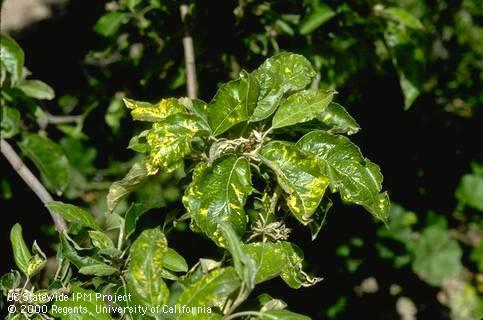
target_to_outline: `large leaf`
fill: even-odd
[[[244,158],[238,158],[231,156],[216,163],[211,167],[204,165],[199,166],[193,176],[193,181],[186,190],[183,199],[183,203],[197,225],[203,232],[220,246],[224,246],[225,242],[220,231],[217,220],[219,219],[229,224],[240,237],[246,229],[247,217],[244,211],[244,207],[247,197],[251,194],[252,190],[251,175],[249,162]]]
[[[378,166],[362,156],[360,149],[347,138],[343,136],[334,135],[324,131],[314,131],[307,134],[297,142],[297,147],[304,151],[309,152],[316,156],[320,164],[321,169],[330,179],[331,188],[333,192],[339,191],[343,200],[361,205],[363,206],[377,218],[384,221],[388,218],[390,203],[387,193],[381,193],[383,177]]]
[[[316,74],[309,61],[304,57],[300,55],[286,52],[283,52],[268,59],[256,70],[252,73],[258,81],[260,87],[260,91],[257,105],[249,121],[260,121],[270,116],[275,111],[284,95],[289,92],[305,88]]]
[[[196,134],[202,131],[209,131],[210,129],[205,126],[203,121],[197,116],[178,113],[170,116],[160,122],[155,122],[147,134],[147,142],[151,149],[146,162],[147,173],[151,175],[157,173],[160,169],[168,173],[182,167],[184,157],[191,152],[191,143]]]
[[[168,249],[166,237],[159,229],[149,229],[142,232],[130,248],[130,261],[126,275],[129,292],[132,294],[134,303],[149,308],[165,304],[168,299],[169,291],[165,283],[162,279],[163,269],[163,258]]]
[[[317,208],[322,198],[329,183],[329,179],[322,173],[317,160],[313,155],[301,152],[294,144],[288,142],[278,141],[273,141],[262,147],[259,153],[263,162],[275,172],[278,182],[284,191],[288,193],[287,204],[294,215],[301,223],[308,224],[311,220],[310,218]]]
[[[279,107],[272,120],[272,128],[279,128],[293,125],[297,123],[305,122],[313,119],[319,115],[325,110],[332,100],[334,93],[333,91],[323,92],[325,91],[309,90],[305,90],[296,93],[287,98]]]
[[[258,99],[259,89],[258,84],[254,76],[245,72],[242,72],[239,79],[231,81],[221,86],[213,99],[208,106],[208,120],[214,135],[218,135],[224,132],[236,124],[249,119],[252,114]]]
[[[138,187],[142,183],[147,179],[148,173],[145,164],[142,162],[137,162],[132,166],[130,170],[124,178],[120,180],[115,182],[110,186],[108,195],[107,196],[107,201],[108,207],[110,211],[114,210],[118,203]]]
[[[324,3],[319,1],[314,1],[313,0],[314,4],[311,9],[304,17],[300,24],[299,30],[302,35],[305,35],[311,33],[323,24],[333,18],[337,14],[331,7]]]
[[[60,202],[61,201],[52,201],[45,205],[49,208],[49,209],[63,217],[67,222],[75,223],[88,228],[95,229],[100,229],[94,218],[91,214],[83,209],[73,205]]]
[[[101,299],[96,299],[96,291],[89,290],[74,286],[72,290],[72,296],[68,299],[64,300],[60,299],[56,299],[54,304],[50,307],[49,312],[51,315],[63,320],[111,320],[110,314],[103,311],[103,309],[107,307],[106,303]],[[78,312],[72,312],[75,310],[83,310]]]
[[[32,256],[29,249],[27,247],[23,238],[21,225],[17,223],[12,228],[10,232],[10,239],[14,257],[15,262],[20,271],[27,275],[28,266],[30,259],[31,261]]]
[[[36,134],[26,133],[19,145],[26,156],[29,157],[40,171],[47,179],[58,194],[62,193],[68,185],[70,180],[70,170],[68,160],[61,148],[61,147],[49,139]]]
[[[17,88],[21,90],[25,94],[30,97],[37,99],[51,100],[55,97],[55,93],[53,89],[47,84],[39,80],[24,80],[17,84]]]
[[[160,121],[171,115],[176,113],[185,112],[185,108],[177,99],[173,98],[169,98],[167,99],[163,99],[154,105],[146,102],[131,100],[133,99],[123,99],[124,102],[127,108],[131,110],[131,115],[134,120],[154,122]]]
[[[234,268],[231,267],[216,269],[211,272],[192,284],[184,290],[176,304],[180,306],[196,307],[200,306],[201,307],[217,307],[222,308],[228,296],[240,287],[241,282]],[[196,319],[204,319],[209,316],[209,314],[201,313],[183,313],[180,317],[181,320]]]
[[[24,53],[21,47],[17,44],[15,40],[8,36],[4,34],[0,34],[0,62],[10,74],[12,84],[14,84],[22,78],[23,69],[24,63]]]
[[[483,177],[473,174],[467,174],[462,177],[458,186],[455,192],[455,195],[457,199],[465,204],[470,206],[483,212]]]
[[[328,127],[328,131],[332,133],[342,133],[350,135],[357,133],[360,129],[359,124],[349,114],[344,107],[339,104],[332,102],[322,113],[317,116],[318,120]]]
[[[2,116],[0,124],[1,128],[1,132],[2,138],[10,138],[16,135],[19,131],[20,113],[17,109],[5,106],[2,106],[1,115]]]

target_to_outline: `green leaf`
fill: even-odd
[[[110,320],[111,318],[109,314],[102,311],[106,306],[105,302],[101,299],[96,299],[96,292],[80,288],[81,287],[74,286],[72,292],[72,296],[66,300],[56,299],[54,304],[50,307],[49,312],[52,316],[56,317],[62,320]],[[85,312],[73,312],[73,310],[82,310]],[[80,297],[86,297],[84,298],[78,298]]]
[[[32,277],[41,271],[45,266],[47,261],[42,257],[36,254],[30,260],[27,267],[27,271],[26,275],[30,278]]]
[[[111,37],[116,33],[123,22],[124,18],[124,13],[120,12],[109,12],[100,17],[94,26],[94,31],[101,35],[105,37]]]
[[[22,91],[22,92],[28,96],[36,99],[47,100],[51,100],[55,97],[55,93],[53,89],[47,84],[39,80],[23,80],[18,83],[16,87]]]
[[[184,106],[175,98],[163,99],[154,105],[149,103],[125,98],[123,100],[127,108],[131,110],[131,115],[134,120],[153,122],[158,122],[173,114],[179,113],[183,113],[186,111]]]
[[[69,204],[63,203],[59,201],[52,201],[45,205],[49,208],[49,209],[63,217],[67,222],[75,223],[88,228],[95,229],[100,229],[94,218],[90,213],[76,206]]]
[[[329,183],[329,179],[322,173],[317,160],[313,155],[301,152],[294,144],[288,142],[278,141],[272,141],[267,144],[260,150],[259,154],[263,162],[271,169],[275,172],[278,182],[282,188],[288,195],[287,200],[287,204],[294,216],[303,224],[307,224],[311,221],[311,217],[317,208],[322,198]]]
[[[253,74],[258,81],[260,89],[257,105],[250,119],[253,122],[262,120],[267,118],[275,111],[284,95],[289,92],[299,90],[305,88],[316,74],[310,62],[304,57],[300,55],[286,52],[282,52],[266,60]]]
[[[177,305],[182,306],[195,307],[199,306],[212,307],[217,307],[222,308],[228,296],[229,296],[240,287],[241,282],[237,275],[235,269],[231,267],[227,267],[228,268],[215,269],[191,285],[186,288],[180,296]],[[203,318],[210,315],[208,314],[190,313],[183,313],[180,317],[181,320],[196,319],[205,319]]]
[[[89,230],[88,233],[92,243],[95,247],[102,250],[103,249],[107,249],[114,248],[114,245],[111,239],[104,233],[100,231],[94,230]]]
[[[167,240],[163,233],[158,229],[149,229],[143,231],[139,237],[135,241],[131,247],[130,254],[131,258],[126,275],[126,278],[129,291],[133,296],[133,302],[142,306],[150,308],[160,305],[166,304],[169,295],[169,291],[165,283],[161,278],[163,273],[163,258],[167,251]]]
[[[24,53],[22,49],[15,40],[8,36],[4,34],[0,34],[0,59],[1,63],[10,74],[11,78],[12,85],[21,80],[23,72],[24,62]]]
[[[362,156],[360,149],[347,138],[343,136],[338,136],[322,131],[314,131],[307,134],[297,142],[297,147],[306,152],[312,153],[319,161],[321,169],[329,178],[332,192],[339,191],[343,200],[349,202],[362,205],[377,218],[386,222],[389,212],[390,202],[386,192],[381,193],[383,177],[378,166]]]
[[[160,122],[154,123],[147,135],[147,142],[151,149],[148,157],[146,160],[146,167],[149,175],[156,174],[160,169],[167,173],[171,172],[183,166],[183,158],[191,152],[191,143],[193,139],[198,133],[209,132],[210,129],[205,126],[198,116],[178,113],[170,116]]]
[[[25,155],[31,159],[35,165],[46,178],[58,194],[61,194],[67,187],[70,181],[70,171],[68,159],[63,152],[60,146],[49,139],[36,134],[26,133],[23,137],[19,145]]]
[[[17,223],[12,228],[10,232],[10,239],[14,256],[15,262],[20,271],[27,275],[28,273],[28,269],[29,261],[33,258],[23,238],[21,225]]]
[[[467,174],[462,177],[458,186],[455,192],[455,195],[457,199],[465,204],[470,206],[478,210],[483,211],[483,177],[477,175],[471,174]]]
[[[80,268],[79,271],[80,274],[98,276],[100,277],[109,276],[119,272],[120,271],[116,268],[103,263],[98,263],[100,264],[97,264],[86,266]]]
[[[422,30],[425,28],[424,27],[419,19],[406,10],[399,7],[390,7],[384,9],[384,14],[389,18],[393,20],[410,28],[418,30]]]
[[[177,272],[187,272],[188,270],[188,266],[185,259],[178,253],[174,250],[170,248],[168,248],[163,257],[163,267],[172,271]]]
[[[312,90],[305,90],[296,93],[290,96],[282,103],[272,119],[272,128],[279,128],[293,125],[299,123],[308,121],[313,119],[322,113],[327,107],[331,103],[334,93],[332,90],[327,92]]]
[[[270,310],[264,312],[260,319],[263,320],[310,320],[311,318],[304,315],[303,315],[286,310]]]
[[[221,86],[213,99],[208,106],[208,120],[215,136],[220,134],[226,131],[233,126],[238,123],[248,120],[253,112],[257,102],[259,91],[258,83],[254,76],[245,72],[242,72],[239,79],[231,81]]]
[[[315,213],[312,217],[312,221],[308,224],[311,234],[311,238],[313,242],[317,237],[320,231],[324,225],[329,210],[332,206],[333,204],[331,200],[326,197],[322,199],[322,201],[320,205],[317,209]]]
[[[2,117],[0,125],[1,129],[2,138],[8,139],[16,135],[19,131],[20,113],[17,109],[5,106],[2,106]]]
[[[218,219],[228,223],[240,237],[245,231],[247,221],[247,217],[244,211],[244,206],[247,198],[251,193],[253,189],[251,179],[251,175],[249,162],[244,158],[240,157],[230,156],[214,164],[211,168],[206,165],[202,165],[198,166],[193,175],[193,180],[186,190],[183,199],[183,203],[189,213],[199,228],[219,246],[224,246],[225,242],[219,228]]]
[[[134,8],[143,1],[141,0],[126,0],[124,1],[127,7],[132,11],[134,11]]]
[[[137,220],[145,213],[150,209],[143,204],[139,203],[135,203],[131,205],[126,214],[125,223],[125,231],[126,237],[129,237],[135,231]]]
[[[422,233],[415,246],[413,251],[414,255],[414,259],[412,263],[412,270],[422,279],[432,285],[436,286],[440,286],[445,278],[451,277],[457,275],[462,266],[461,262],[462,250],[456,241],[450,238],[447,229],[436,224],[425,229]]]
[[[73,245],[69,242],[68,237],[66,233],[61,233],[60,236],[59,252],[60,252],[62,256],[66,258],[79,269],[86,266],[95,265],[102,263],[102,262],[88,256],[81,256],[77,251]]]
[[[346,134],[351,135],[357,133],[360,129],[359,124],[349,114],[344,107],[337,103],[332,102],[322,113],[317,116],[317,119],[329,128],[328,131],[331,133],[335,133]]]
[[[131,168],[127,174],[124,178],[120,180],[115,182],[110,186],[109,191],[107,198],[108,210],[113,211],[120,201],[130,194],[130,193],[138,188],[140,184],[144,182],[148,178],[148,173],[145,164],[142,162],[136,162]]]
[[[306,35],[313,32],[323,24],[333,18],[337,14],[333,9],[324,3],[318,3],[318,0],[316,4],[307,14],[301,22],[299,28],[301,34]]]

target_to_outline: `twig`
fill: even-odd
[[[186,4],[182,4],[180,7],[181,20],[182,20],[184,28],[184,33],[183,42],[185,61],[186,70],[187,90],[188,97],[191,99],[197,99],[197,86],[196,69],[194,49],[193,44],[193,40],[190,33],[189,26],[189,21],[188,17],[189,13],[189,6]]]
[[[77,124],[81,122],[83,118],[81,115],[67,115],[61,116],[57,115],[47,114],[47,117],[49,124],[58,124],[73,123],[77,123]]]
[[[44,204],[46,204],[54,200],[52,197],[42,184],[28,168],[14,150],[8,142],[1,138],[0,148],[1,152],[19,175],[30,188],[39,198]],[[63,218],[54,212],[49,209],[50,214],[53,220],[56,230],[60,232],[66,229],[66,224]]]

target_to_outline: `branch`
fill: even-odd
[[[82,120],[83,119],[82,115],[54,115],[47,113],[47,117],[49,124],[60,124],[71,123],[75,123],[79,124]]]
[[[54,200],[52,197],[42,184],[28,168],[14,150],[8,142],[1,138],[0,145],[1,152],[12,166],[13,168],[24,181],[43,203],[44,205]],[[53,220],[56,230],[60,232],[66,229],[66,224],[62,217],[58,215],[49,209],[50,214]]]
[[[189,6],[186,4],[181,4],[180,9],[181,19],[183,23],[184,29],[183,45],[184,51],[186,69],[187,91],[188,97],[191,99],[197,99],[197,86],[196,69],[194,49],[193,44],[193,40],[190,33],[189,28],[188,18],[189,12]]]

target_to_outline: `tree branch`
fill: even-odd
[[[197,99],[197,84],[196,69],[194,49],[193,44],[193,40],[190,33],[189,26],[189,21],[188,17],[189,13],[189,6],[186,4],[181,4],[180,9],[181,19],[183,23],[184,29],[183,45],[184,51],[186,71],[187,91],[188,97],[192,99]]]
[[[28,168],[14,150],[8,142],[1,138],[0,145],[1,152],[12,166],[13,168],[24,181],[43,203],[44,205],[54,200],[52,197],[42,184]],[[63,218],[55,213],[49,209],[49,212],[53,220],[56,230],[60,232],[66,229],[66,224]]]

